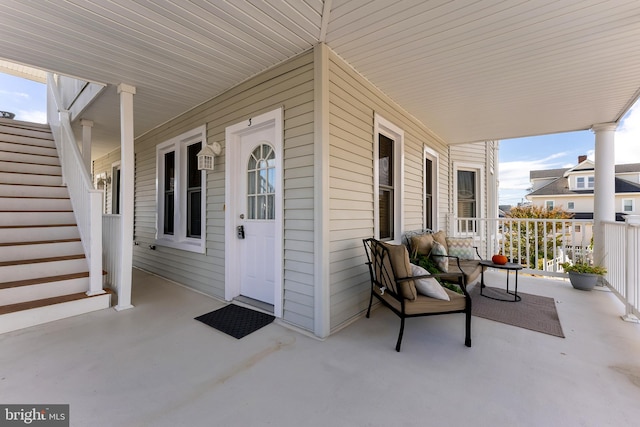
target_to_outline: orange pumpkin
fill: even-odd
[[[507,257],[503,255],[499,254],[497,254],[492,257],[492,261],[494,264],[503,265],[507,263],[508,261]]]

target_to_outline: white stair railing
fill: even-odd
[[[103,192],[93,188],[89,173],[86,169],[71,127],[69,112],[61,109],[60,93],[55,76],[51,73],[47,74],[47,107],[48,121],[52,131],[60,159],[62,169],[63,181],[67,185],[80,235],[89,267],[90,283],[86,295],[95,295],[105,293],[102,283],[102,206]]]

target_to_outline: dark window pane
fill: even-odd
[[[114,172],[113,181],[115,181],[114,186],[114,191],[112,203],[112,214],[120,214],[121,184],[120,180],[121,176],[121,169],[117,168]]]
[[[199,143],[193,144],[187,147],[187,155],[188,177],[188,184],[187,184],[189,188],[201,186],[201,171],[197,167],[197,154],[201,149],[202,145],[200,141]]]
[[[378,155],[379,169],[379,185],[393,186],[393,140],[379,133],[379,151]]]
[[[202,143],[198,142],[187,147],[187,215],[186,221],[187,233],[187,237],[197,238],[201,237],[201,197],[202,179],[201,171],[197,169],[197,154],[201,149]]]
[[[380,234],[379,238],[382,240],[386,240],[393,239],[393,207],[392,203],[393,199],[393,192],[389,190],[380,190],[379,195],[379,224]]]
[[[175,173],[175,152],[169,152],[164,155],[164,225],[163,230],[165,234],[174,235],[174,195]]]
[[[433,167],[433,161],[429,159],[425,159],[425,207],[424,205],[425,213],[425,228],[433,229],[433,196],[434,192]]]
[[[174,197],[173,192],[165,192],[164,205],[164,234],[173,235],[174,233]]]
[[[191,191],[188,196],[188,209],[191,215],[188,215],[187,232],[187,237],[191,237],[196,238],[201,237],[201,191]]]

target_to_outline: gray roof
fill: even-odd
[[[527,196],[562,195],[572,195],[593,194],[594,190],[573,190],[569,189],[568,178],[564,177],[560,177],[541,188],[528,194]],[[640,193],[640,184],[635,183],[619,178],[615,178],[615,193]]]
[[[530,180],[536,179],[540,179],[562,177],[564,173],[573,168],[560,168],[558,169],[536,170],[530,171]],[[631,173],[635,172],[640,173],[640,163],[632,163],[628,164],[623,164],[615,165],[615,173]],[[591,170],[594,168],[587,168],[583,169],[581,168],[575,170]]]

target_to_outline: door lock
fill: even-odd
[[[237,225],[236,232],[237,230],[237,235],[238,239],[244,239],[245,237],[245,235],[244,226],[242,225],[238,226]]]

